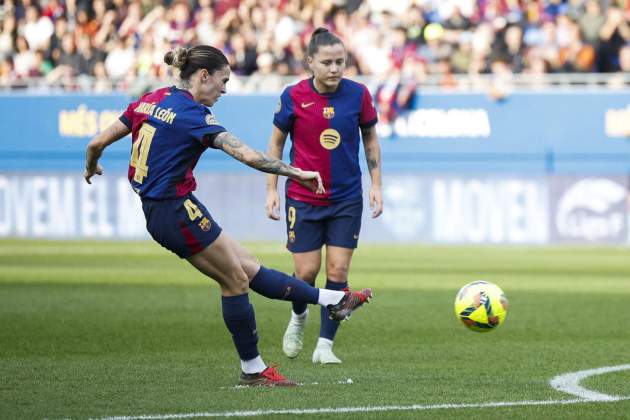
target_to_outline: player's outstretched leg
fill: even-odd
[[[259,271],[251,280],[249,285],[250,289],[268,298],[291,301],[298,301],[325,306],[328,308],[331,319],[339,321],[348,319],[352,312],[370,300],[372,296],[372,289],[364,289],[360,291],[340,291],[315,288],[296,278],[275,270],[267,268],[261,265]]]

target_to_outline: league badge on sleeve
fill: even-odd
[[[205,116],[205,120],[208,125],[220,125],[220,123],[216,120],[212,114],[208,114]]]

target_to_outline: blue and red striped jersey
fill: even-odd
[[[286,88],[282,94],[273,121],[274,125],[284,132],[290,133],[291,143],[290,160],[292,165],[301,169],[320,172],[326,191],[325,195],[318,195],[295,182],[287,181],[287,197],[315,205],[328,205],[333,202],[357,198],[362,196],[361,173],[359,163],[360,129],[371,127],[377,123],[377,115],[370,93],[365,85],[346,79],[342,79],[336,91],[328,94],[321,94],[316,91],[312,77]]]
[[[132,136],[132,147],[128,178],[133,188],[142,198],[159,199],[170,199],[184,196],[196,189],[196,182],[193,175],[193,171],[202,153],[209,147],[213,147],[211,140],[214,134],[226,131],[215,119],[207,107],[195,101],[190,92],[173,87],[167,87],[148,93],[129,105],[127,109],[120,117],[120,121],[130,128]]]

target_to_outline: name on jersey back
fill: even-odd
[[[172,112],[172,108],[165,109],[160,107],[155,104],[143,102],[140,102],[133,112],[145,114],[153,117],[159,120],[167,123],[172,124],[177,114],[174,112]]]

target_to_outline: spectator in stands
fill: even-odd
[[[96,61],[104,58],[99,56],[100,51],[92,48],[89,37],[87,35],[83,35],[78,38],[77,47],[77,53],[76,53],[78,62],[77,67],[77,73],[83,75],[94,75],[94,68]]]
[[[24,36],[18,36],[15,43],[15,49],[17,53],[13,56],[15,75],[19,78],[27,78],[35,65],[35,53],[29,48],[29,44]]]
[[[607,12],[606,20],[601,28],[599,33],[601,42],[599,47],[598,54],[597,70],[601,72],[611,72],[619,70],[619,62],[618,57],[619,51],[624,44],[630,41],[630,26],[622,10],[616,7],[610,7]]]
[[[134,39],[130,36],[125,40],[118,38],[112,41],[112,46],[105,60],[105,65],[108,76],[115,80],[119,80],[128,74],[129,70],[133,68],[135,64],[135,52],[133,48]]]
[[[598,0],[588,0],[585,5],[585,12],[578,19],[578,23],[583,41],[597,48],[600,42],[600,31],[606,20],[602,13],[600,4]]]
[[[34,0],[5,0],[1,6],[0,57],[10,57],[16,68],[11,77],[27,77],[24,67],[34,57],[18,49],[17,35],[24,37],[31,52],[42,50],[46,61],[58,66],[62,55],[62,40],[67,33],[73,33],[77,39],[88,35],[95,57],[114,55],[109,61],[119,62],[122,49],[126,56],[143,54],[143,61],[132,78],[146,72],[150,61],[159,68],[151,70],[157,74],[170,72],[159,60],[148,60],[179,44],[203,43],[215,45],[227,52],[237,75],[248,76],[260,71],[256,63],[261,55],[272,54],[273,71],[296,76],[303,74],[303,52],[307,36],[315,27],[324,26],[336,31],[347,46],[349,58],[357,61],[355,66],[349,61],[348,72],[369,75],[384,75],[401,66],[404,61],[418,66],[414,74],[437,74],[450,67],[454,73],[489,73],[494,62],[508,64],[512,73],[532,72],[532,66],[551,72],[593,71],[604,72],[620,71],[620,49],[630,41],[630,10],[624,2],[591,0],[517,1],[489,0],[418,1],[410,0],[359,0],[316,2],[312,0],[198,0],[194,1],[178,0],[48,0],[42,10]],[[90,75],[90,66],[73,69],[73,73]],[[111,69],[117,77],[130,76],[130,72]],[[123,40],[123,47],[115,46],[117,37]]]
[[[0,33],[0,59],[5,58],[11,56],[14,50],[14,45],[16,38],[16,20],[14,16],[8,13],[2,20],[2,29]]]
[[[10,56],[5,58],[0,58],[0,87],[10,87],[17,78],[14,68],[13,64],[13,60]]]
[[[50,18],[46,16],[41,16],[38,7],[31,5],[26,10],[25,22],[22,28],[22,32],[28,43],[31,50],[35,51],[35,50],[48,48],[50,38],[54,31],[54,26]]]

